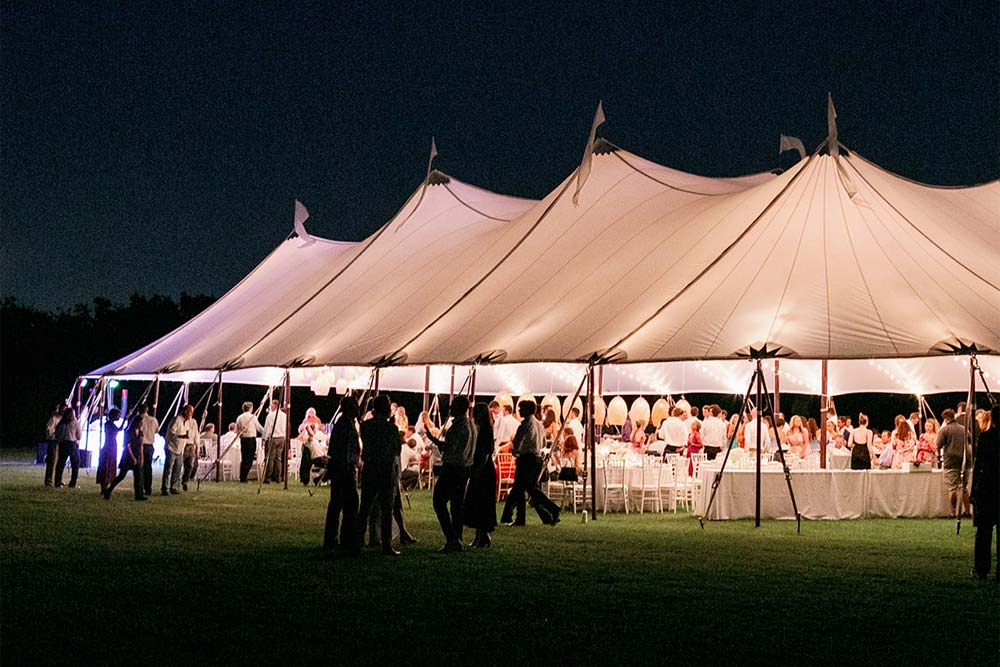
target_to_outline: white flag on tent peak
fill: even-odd
[[[438,154],[438,150],[436,146],[436,139],[432,135],[432,143],[428,160],[427,175],[429,177],[433,169],[433,162],[435,158]]]
[[[599,101],[581,164],[577,174],[577,183],[575,192],[572,200],[575,207],[579,202],[579,195],[590,173],[597,128],[604,123],[606,119],[603,111],[602,101]]]
[[[799,138],[782,134],[781,133],[779,143],[779,154],[789,150],[794,150],[798,151],[800,155],[800,159],[805,159],[806,155],[806,151],[803,143]]]
[[[312,240],[311,235],[305,230],[304,222],[309,218],[309,213],[305,206],[298,200],[295,200],[294,230],[297,235],[304,240]]]

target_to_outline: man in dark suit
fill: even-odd
[[[356,530],[358,546],[363,543],[363,534],[373,507],[377,504],[380,512],[381,526],[381,552],[386,555],[398,556],[400,552],[392,548],[392,530],[393,506],[398,488],[398,462],[402,441],[401,434],[390,416],[391,406],[387,395],[378,395],[373,402],[373,417],[362,423],[360,431],[362,445],[361,500]]]

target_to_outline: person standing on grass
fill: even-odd
[[[109,500],[114,489],[127,475],[130,470],[133,474],[134,490],[134,497],[136,501],[145,501],[143,477],[143,451],[142,442],[141,419],[136,419],[125,428],[126,436],[126,442],[119,465],[119,473],[103,491],[104,500]]]
[[[104,425],[104,441],[99,457],[99,464],[96,479],[103,493],[114,477],[115,461],[117,457],[117,437],[119,430],[116,422],[122,414],[118,408],[113,408],[108,412]]]
[[[154,442],[160,426],[158,420],[151,414],[149,405],[144,405],[140,411],[141,416],[140,427],[142,443],[143,463],[143,471],[144,495],[148,496],[152,495],[152,461],[154,454]]]
[[[357,524],[352,549],[356,553],[360,548],[369,515],[377,502],[381,520],[381,550],[384,555],[398,556],[400,552],[391,547],[393,506],[398,488],[398,463],[402,438],[391,416],[391,408],[389,396],[379,394],[373,401],[372,417],[361,424],[360,439],[363,444],[361,482],[362,492]]]
[[[544,440],[544,430],[541,424],[535,417],[536,405],[530,401],[521,401],[518,405],[518,410],[523,419],[517,430],[513,440],[512,452],[516,458],[515,479],[502,512],[501,522],[510,525],[521,526],[525,525],[525,494],[530,497],[537,513],[544,524],[554,525],[559,522],[560,509],[538,488],[538,480],[542,465],[541,450]]]
[[[358,511],[357,470],[360,459],[360,441],[357,427],[358,403],[352,396],[346,396],[341,400],[339,417],[332,426],[328,454],[330,459],[326,475],[330,482],[330,500],[327,511],[323,547],[328,556],[338,545],[346,549],[355,549],[356,526],[356,516]]]
[[[967,430],[964,424],[957,421],[955,411],[947,408],[941,414],[944,424],[939,433],[937,440],[938,450],[943,459],[944,477],[949,493],[950,516],[955,519],[957,511],[967,515],[971,508],[968,489],[969,475],[972,462],[972,453]]]
[[[184,444],[184,452],[183,456],[181,484],[184,491],[188,491],[188,481],[193,480],[197,474],[199,453],[198,452],[200,444],[201,434],[199,425],[196,419],[192,418],[186,421],[186,425],[188,429],[188,436]]]
[[[443,439],[429,433],[429,438],[438,444],[441,451],[442,470],[433,490],[433,506],[446,541],[439,553],[462,552],[462,508],[476,441],[476,431],[468,419],[469,401],[467,397],[459,394],[451,403],[449,410],[452,422]]]
[[[473,407],[473,420],[476,432],[475,446],[469,484],[463,509],[463,520],[466,525],[476,530],[476,535],[470,546],[484,548],[492,546],[490,534],[496,529],[496,473],[493,460],[494,442],[491,411],[484,405],[480,403]]]
[[[286,432],[287,428],[287,413],[281,408],[278,400],[271,400],[270,409],[264,423],[264,430],[266,458],[265,470],[263,483],[279,482],[283,480],[285,450],[287,442]],[[304,482],[308,483],[308,470]]]
[[[62,416],[55,430],[55,438],[57,442],[58,450],[56,458],[54,476],[54,485],[58,488],[63,486],[62,478],[66,460],[69,459],[71,466],[71,477],[69,483],[70,488],[76,488],[79,469],[79,442],[82,436],[82,428],[72,408],[66,407],[63,411]]]
[[[257,417],[253,412],[253,404],[245,401],[242,406],[243,411],[236,421],[237,427],[237,432],[240,442],[241,453],[240,472],[240,483],[247,483],[249,473],[256,455],[257,441],[257,435],[265,432]]]
[[[183,474],[183,460],[185,447],[192,432],[197,433],[197,422],[193,419],[194,409],[192,405],[185,405],[178,415],[174,419],[170,426],[165,454],[166,457],[162,475],[161,488],[161,495],[167,496],[169,487],[169,494],[175,495],[180,493],[178,488]]]
[[[63,403],[59,403],[55,408],[50,416],[45,429],[46,441],[45,469],[44,478],[44,485],[51,487],[53,484],[53,476],[58,447],[58,441],[56,435],[56,428],[61,420],[67,406]]]
[[[972,485],[971,501],[975,509],[974,522],[977,529],[975,540],[973,576],[982,581],[987,579],[992,559],[991,554],[994,532],[996,527],[996,551],[995,582],[1000,584],[1000,406],[994,406],[991,411],[984,413],[979,423],[981,431],[979,437],[976,454]]]

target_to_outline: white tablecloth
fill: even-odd
[[[867,517],[934,517],[947,515],[947,494],[940,471],[911,473],[897,471],[799,470],[791,472],[791,482],[799,512],[807,519],[851,519]],[[752,469],[727,470],[722,477],[709,519],[740,519],[753,517],[755,502],[755,473]],[[783,472],[772,468],[762,472],[761,495],[761,518],[795,519]],[[717,469],[705,466],[701,470],[701,490],[696,500],[695,513],[704,517],[711,493],[711,488]]]

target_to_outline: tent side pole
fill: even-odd
[[[590,451],[590,466],[586,473],[590,478],[590,518],[597,521],[597,449],[594,445],[594,369],[592,365],[587,372],[587,401],[586,408],[587,428],[584,441],[584,457]],[[587,491],[584,487],[584,501],[586,501]]]
[[[217,432],[217,439],[216,474],[216,482],[221,482],[221,465],[220,461],[222,453],[221,450],[221,438],[226,431],[223,430],[222,410],[223,408],[223,374],[221,370],[219,373],[219,383],[217,401],[217,419],[218,423]]]
[[[780,361],[774,358],[774,409],[775,426],[777,429],[776,417],[781,412],[780,407]]]
[[[761,519],[761,494],[762,472],[762,389],[763,373],[760,359],[758,357],[756,371],[756,397],[755,401],[756,417],[756,466],[755,475],[756,479],[755,490],[755,527],[760,527]]]
[[[471,410],[475,402],[475,394],[477,374],[478,365],[473,365],[471,372],[470,389],[469,393],[470,405],[470,418],[471,416]]]
[[[453,365],[451,366],[450,379],[449,407],[451,402],[454,398],[455,380],[455,366]]]
[[[155,379],[153,400],[152,404],[151,415],[156,419],[160,387],[160,376],[161,375],[157,374]]]
[[[286,369],[284,384],[284,399],[286,415],[286,435],[282,453],[283,463],[283,489],[288,490],[288,453],[290,444],[291,430],[291,417],[290,413],[291,407],[291,394],[290,369]]]
[[[824,359],[821,363],[821,418],[819,438],[820,450],[820,468],[825,470],[826,466],[827,443],[826,426],[829,415],[828,390],[828,362]]]
[[[423,412],[427,412],[429,408],[429,396],[430,374],[430,367],[428,364],[425,368],[424,388],[423,397]]]

